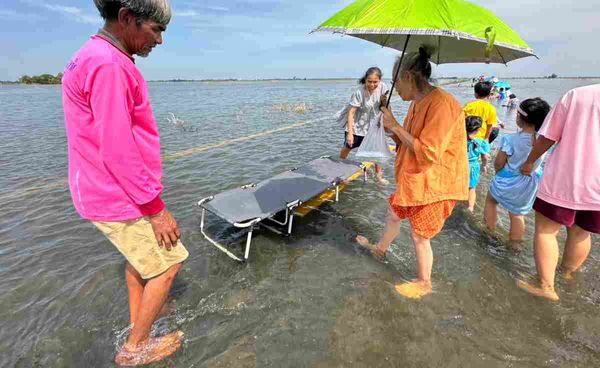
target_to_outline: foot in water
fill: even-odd
[[[174,353],[181,345],[183,337],[183,332],[178,331],[157,337],[150,337],[146,343],[135,346],[130,346],[126,343],[120,350],[115,359],[115,364],[122,366],[130,366],[145,365],[150,363],[159,361]]]
[[[386,251],[382,250],[379,248],[371,244],[367,238],[359,234],[356,238],[356,242],[362,247],[370,251],[372,255],[376,258],[381,261],[385,261],[385,255]]]
[[[508,248],[512,251],[516,253],[520,252],[523,248],[523,246],[524,242],[521,240],[509,240],[509,243]]]
[[[395,285],[395,290],[401,295],[408,298],[413,299],[419,299],[424,296],[430,294],[432,291],[431,281],[427,281],[413,280],[413,281],[401,284]]]
[[[517,280],[517,286],[521,289],[535,296],[542,297],[548,299],[552,301],[558,301],[559,297],[552,287],[541,287],[538,282],[534,283],[526,282],[527,281]]]
[[[375,176],[376,180],[379,184],[384,185],[384,186],[389,185],[389,181],[383,177],[383,174],[376,174]]]
[[[575,268],[575,270],[571,269],[567,269],[561,266],[561,267],[558,268],[558,273],[559,271],[562,275],[564,279],[569,281],[574,279],[574,273],[578,272],[577,271]]]

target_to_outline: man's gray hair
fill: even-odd
[[[94,0],[95,5],[99,11],[101,16],[106,20],[115,20],[118,16],[118,12],[120,8],[125,8],[130,10],[137,16],[144,19],[150,19],[160,24],[167,25],[172,17],[172,11],[168,0]]]

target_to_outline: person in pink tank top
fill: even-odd
[[[94,224],[126,258],[125,277],[129,294],[130,334],[114,360],[118,365],[140,365],[160,360],[176,351],[182,343],[182,333],[178,331],[157,337],[150,337],[151,328],[165,302],[173,281],[188,253],[179,239],[181,235],[175,220],[166,208],[161,196],[163,188],[159,133],[150,104],[147,84],[135,64],[134,55],[147,56],[154,47],[162,43],[162,35],[171,17],[171,10],[168,0],[93,0],[105,22],[104,27],[83,46],[68,63],[62,80],[63,104],[68,143],[69,185],[74,205],[80,215]]]
[[[591,247],[591,233],[600,234],[600,84],[572,89],[563,96],[547,117],[539,132],[540,136],[521,170],[524,175],[532,175],[534,164],[546,151],[555,146],[546,163],[533,208],[536,212],[534,243],[535,261],[539,280],[534,283],[519,281],[518,286],[534,295],[557,301],[559,297],[554,288],[554,280],[559,258],[559,250],[557,236],[562,226],[566,226],[567,236],[560,268],[566,278],[579,269],[588,257]]]

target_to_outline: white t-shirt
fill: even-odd
[[[362,86],[354,92],[350,99],[349,106],[358,108],[355,114],[354,119],[353,134],[359,136],[366,136],[370,122],[375,115],[379,112],[380,104],[380,100],[383,93],[387,91],[387,87],[384,82],[380,82],[379,86],[370,95],[366,89],[366,86]]]

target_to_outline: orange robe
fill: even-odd
[[[395,192],[391,199],[392,206],[408,207],[419,206],[450,200],[468,200],[468,190],[469,168],[467,154],[467,139],[463,109],[457,100],[451,94],[439,88],[432,91],[422,100],[417,103],[413,102],[404,121],[404,127],[414,138],[414,152],[404,145],[399,146],[395,163],[395,171],[397,187]]]

